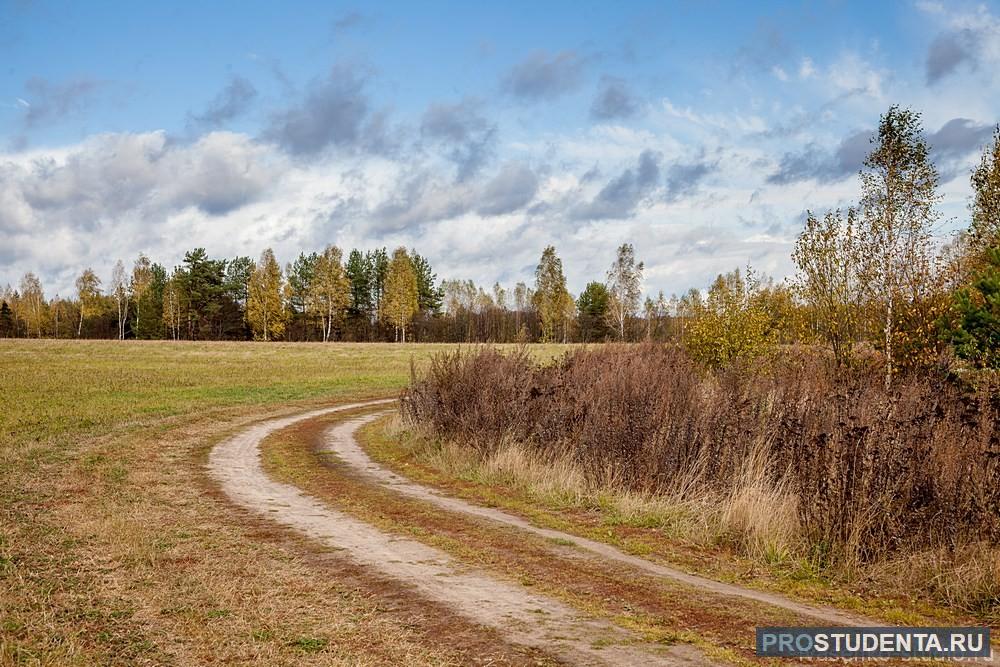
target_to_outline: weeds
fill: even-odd
[[[644,345],[577,350],[548,365],[538,365],[521,350],[506,355],[491,349],[440,354],[402,396],[403,417],[447,444],[448,451],[477,459],[479,473],[574,502],[607,494],[616,498],[611,516],[640,525],[656,523],[680,535],[729,544],[745,554],[773,564],[795,558],[815,567],[845,572],[924,558],[915,576],[938,583],[940,596],[963,608],[1000,606],[995,589],[1000,523],[1000,399],[994,386],[961,387],[942,374],[903,377],[886,393],[879,368],[863,364],[840,370],[812,351],[791,349],[764,363],[707,371],[675,347]]]

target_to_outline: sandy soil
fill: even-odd
[[[289,417],[265,421],[217,445],[209,455],[209,472],[233,502],[341,551],[360,564],[408,583],[420,594],[446,604],[471,620],[498,629],[507,640],[546,650],[576,665],[697,665],[711,663],[694,648],[686,645],[664,646],[643,643],[617,627],[600,620],[587,617],[557,601],[532,593],[522,586],[506,582],[461,565],[445,553],[413,540],[391,535],[340,512],[301,492],[296,487],[269,479],[262,470],[259,444],[267,435],[298,422],[335,412],[366,406],[376,407],[392,401],[376,401],[316,410]],[[379,469],[364,454],[353,440],[353,431],[372,417],[366,417],[335,429],[331,440],[352,443],[360,468],[375,474]]]

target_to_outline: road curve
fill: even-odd
[[[412,585],[420,594],[443,603],[476,622],[496,628],[508,640],[547,651],[576,665],[703,665],[711,663],[693,647],[685,645],[664,646],[639,643],[634,637],[609,623],[583,615],[560,602],[532,593],[522,586],[503,581],[463,565],[441,551],[410,539],[391,535],[328,506],[291,485],[273,481],[263,472],[259,443],[270,434],[301,421],[355,408],[378,407],[393,401],[388,399],[325,408],[262,422],[216,445],[209,454],[208,473],[219,483],[226,496],[234,503],[337,549],[360,564]],[[362,422],[354,420],[348,434]]]
[[[721,582],[690,574],[674,568],[626,553],[611,545],[560,531],[537,526],[521,518],[496,509],[479,506],[441,493],[436,490],[415,483],[375,463],[359,446],[354,436],[355,430],[385,413],[377,413],[348,420],[332,427],[326,432],[325,449],[374,481],[389,487],[395,492],[431,503],[449,511],[476,516],[511,526],[552,540],[569,540],[579,547],[610,561],[615,561],[656,576],[671,579],[698,589],[726,596],[741,597],[781,608],[826,624],[854,626],[879,626],[879,622],[831,608],[809,605],[778,595]]]

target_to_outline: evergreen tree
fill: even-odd
[[[374,302],[372,296],[372,269],[369,255],[363,255],[360,250],[355,249],[350,252],[345,271],[350,283],[350,309],[353,316],[370,320],[374,311]]]
[[[1000,245],[983,250],[984,266],[978,271],[970,285],[957,291],[954,298],[957,315],[950,337],[958,356],[970,360],[979,367],[1000,368]]]
[[[426,258],[412,251],[411,256],[412,263],[416,274],[418,290],[418,301],[419,311],[424,314],[435,315],[440,314],[443,298],[443,290],[436,285],[437,277]]]
[[[608,313],[610,297],[607,287],[603,283],[594,281],[588,284],[577,300],[578,324],[579,335],[582,342],[598,342],[606,339],[610,332],[608,324]]]
[[[0,338],[14,337],[14,321],[13,312],[5,299],[0,306]]]

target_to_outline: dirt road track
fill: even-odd
[[[431,503],[450,511],[472,515],[512,526],[549,539],[571,541],[578,547],[591,552],[607,560],[615,561],[656,576],[669,578],[702,590],[726,596],[742,597],[785,609],[823,624],[867,626],[878,626],[879,622],[830,608],[803,604],[782,596],[715,581],[694,575],[623,552],[613,546],[556,530],[538,527],[519,517],[491,508],[475,505],[459,499],[443,495],[435,490],[414,483],[376,464],[359,446],[354,436],[355,431],[385,413],[377,413],[348,420],[328,429],[325,448],[363,474],[399,493]]]
[[[686,645],[665,646],[640,643],[623,630],[601,620],[589,618],[559,602],[527,591],[523,586],[505,582],[462,565],[444,553],[416,541],[391,535],[327,506],[290,485],[271,480],[262,469],[259,444],[269,434],[296,423],[335,412],[390,403],[386,400],[343,405],[265,421],[218,444],[209,455],[209,473],[218,481],[226,495],[238,505],[261,514],[278,523],[297,530],[333,548],[345,550],[348,556],[364,565],[411,584],[421,594],[447,604],[474,621],[499,629],[508,640],[542,649],[575,665],[701,665],[712,664],[696,649]]]

